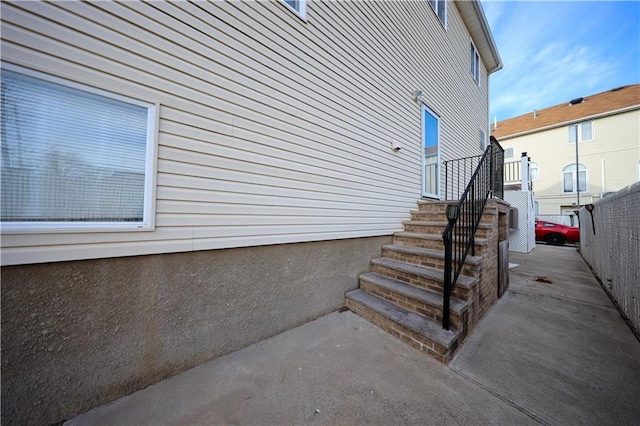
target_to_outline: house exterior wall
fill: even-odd
[[[3,2],[2,61],[159,105],[159,122],[155,230],[146,232],[2,233],[2,264],[7,265],[192,251],[393,234],[421,194],[422,141],[420,104],[412,99],[412,90],[423,90],[422,101],[441,117],[441,160],[479,153],[479,131],[487,129],[488,79],[486,67],[482,66],[479,86],[471,77],[469,52],[470,34],[454,2],[449,4],[446,30],[426,2],[309,2],[306,22],[280,2],[24,2]],[[393,141],[405,147],[397,154],[389,148]]]
[[[441,117],[441,160],[479,154],[479,133],[488,123],[488,74],[482,66],[479,86],[470,76],[469,33],[454,2],[449,4],[446,30],[426,2],[308,2],[306,21],[301,19],[281,2],[2,2],[2,61],[160,106],[154,230],[134,232],[2,233],[2,419],[9,424],[52,424],[198,364],[270,336],[344,306],[344,293],[358,285],[357,277],[403,224],[421,193],[422,143],[421,104],[412,98],[412,90],[423,90],[422,101]],[[392,152],[391,142],[402,143],[402,151]]]
[[[616,191],[639,180],[640,144],[640,108],[622,113],[596,118],[593,125],[593,140],[579,143],[578,148],[579,163],[587,167],[587,192],[580,192],[580,204],[583,205],[600,199],[604,192]],[[563,193],[562,171],[567,166],[576,163],[575,145],[569,142],[569,133],[566,125],[521,136],[499,139],[504,149],[513,148],[515,158],[524,151],[539,168],[539,178],[533,181],[533,188],[535,199],[539,204],[539,214],[561,214],[576,208],[577,198],[576,193]]]

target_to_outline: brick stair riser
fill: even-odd
[[[444,251],[444,244],[443,240],[439,239],[435,240],[428,239],[424,239],[408,237],[394,236],[393,239],[393,244],[406,246],[407,247],[423,248]],[[483,256],[484,254],[485,246],[477,244],[475,246],[475,256]]]
[[[437,222],[441,222],[446,223],[447,221],[446,214],[444,213],[425,212],[421,211],[415,212],[411,212],[411,221]],[[483,214],[480,223],[485,224],[489,224],[493,223],[495,214]]]
[[[447,363],[451,358],[458,345],[458,342],[454,343],[453,347],[448,350],[444,347],[412,331],[377,313],[372,310],[353,301],[347,299],[346,307],[360,316],[369,321],[417,349],[443,363]]]
[[[380,265],[373,265],[372,271],[391,278],[419,287],[442,293],[443,291],[443,284],[442,282],[425,277],[419,276],[411,273],[400,271]]]
[[[445,214],[448,205],[455,205],[459,202],[455,201],[450,201],[446,202],[422,203],[418,203],[418,211],[423,212],[427,212],[440,213]],[[483,214],[492,215],[497,214],[497,210],[495,206],[492,206],[488,203],[485,207]]]
[[[360,280],[360,288],[372,294],[389,301],[394,304],[405,308],[435,321],[440,324],[442,324],[442,308],[430,305],[384,288],[378,286],[368,281]],[[460,330],[460,316],[454,313],[450,313],[450,318],[452,329],[456,330]]]
[[[409,232],[419,233],[426,234],[442,234],[446,227],[446,225],[432,225],[410,224],[404,224],[404,231]],[[492,230],[485,228],[478,228],[475,236],[482,238],[486,238]]]
[[[374,265],[372,267],[372,271],[384,276],[398,280],[406,283],[438,292],[443,294],[444,283],[440,281],[406,272],[401,271],[381,265]],[[471,295],[469,289],[456,285],[453,290],[452,296],[463,301],[467,301],[470,295]]]
[[[418,210],[422,212],[427,212],[440,213],[445,214],[446,212],[447,205],[452,204],[456,204],[456,202],[451,202],[449,203],[430,203],[418,204]]]
[[[421,255],[408,253],[404,253],[389,249],[383,248],[382,253],[383,257],[400,261],[407,263],[430,267],[442,270],[444,271],[444,259],[436,258],[425,255]],[[475,265],[469,264],[465,264],[460,274],[473,277],[479,276],[479,268]]]

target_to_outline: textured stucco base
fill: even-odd
[[[186,253],[3,267],[2,275],[2,424],[51,424],[112,400],[211,359],[236,350],[299,325],[344,306],[344,293],[358,286],[358,275],[370,269],[370,259],[380,256],[381,246],[391,241],[390,236]]]

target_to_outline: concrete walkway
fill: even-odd
[[[510,289],[481,323],[448,367],[436,362],[350,312],[333,313],[305,325],[200,366],[70,420],[66,425],[196,425],[241,424],[269,425],[400,424],[426,425],[431,424],[558,424],[627,425],[640,423],[640,345],[574,248],[539,245],[531,254],[512,254],[510,261],[521,265],[511,271]],[[535,281],[544,276],[546,283]]]

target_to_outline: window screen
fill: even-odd
[[[142,223],[145,219],[145,191],[149,189],[146,182],[149,135],[153,128],[154,106],[128,102],[99,94],[95,90],[87,91],[33,76],[2,69],[2,143],[2,196],[1,222],[43,223],[57,222],[72,223]]]

